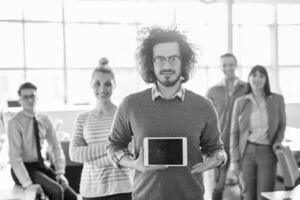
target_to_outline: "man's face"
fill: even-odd
[[[33,110],[35,107],[37,98],[36,94],[36,90],[32,89],[22,89],[20,93],[20,97],[19,101],[21,105],[24,108],[22,109],[29,110]]]
[[[171,87],[175,85],[180,79],[181,73],[181,58],[179,48],[179,46],[177,42],[170,42],[168,43],[160,43],[156,44],[153,48],[153,59],[154,71],[157,81],[161,84],[166,87]]]
[[[227,56],[229,57],[224,57],[220,59],[220,65],[224,74],[226,79],[232,78],[235,77],[235,71],[237,68],[237,64],[234,58]]]

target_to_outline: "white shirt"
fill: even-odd
[[[266,101],[261,101],[258,105],[256,102],[252,94],[249,94],[248,97],[251,100],[252,104],[252,112],[250,118],[250,123],[251,133],[249,136],[248,141],[259,144],[266,144],[266,145],[270,144],[270,141],[268,137],[268,128],[269,130],[268,123],[268,116],[267,112]]]
[[[33,183],[25,167],[24,162],[37,162],[38,160],[37,149],[35,139],[33,123],[33,115],[25,111],[20,111],[9,121],[8,126],[9,157],[13,170],[22,186],[25,187]],[[58,142],[54,128],[48,116],[41,113],[35,115],[38,124],[41,146],[46,139],[48,145],[50,145],[54,160],[54,165],[56,170],[56,174],[64,174],[65,170],[65,157],[62,149],[59,142]]]

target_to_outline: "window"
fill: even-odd
[[[299,84],[300,66],[300,60],[299,56],[300,46],[300,37],[299,39],[300,31],[300,16],[299,12],[300,6],[299,4],[283,4],[277,6],[278,26],[278,56],[279,84],[280,90],[288,102],[299,102],[300,100]]]
[[[68,80],[67,82],[69,102],[72,105],[76,105],[81,104],[85,105],[90,103],[88,102],[92,102],[93,98],[92,89],[91,91],[90,82],[91,78],[92,70],[69,70],[68,73]]]
[[[263,65],[267,66],[271,64],[271,29],[267,26],[246,26],[240,25],[233,28],[234,47],[234,51],[238,57],[238,61],[240,65],[245,66],[253,66],[257,64]]]
[[[299,89],[300,81],[299,77],[300,73],[300,66],[291,68],[280,68],[279,75],[280,89],[284,97],[288,97],[288,99],[287,100],[291,102],[299,102],[300,96],[300,91]]]
[[[300,24],[300,15],[299,11],[300,9],[300,5],[294,4],[282,4],[277,6],[278,14],[278,24]]]
[[[62,70],[28,70],[27,72],[27,76],[26,81],[29,81],[35,84],[38,88],[37,92],[38,94],[38,105],[43,108],[56,108],[54,107],[63,105],[63,93],[64,89],[63,82],[63,75]]]
[[[23,46],[22,25],[23,24],[19,23],[0,22],[0,57],[1,55],[0,64],[0,68],[18,68],[23,67]]]
[[[198,64],[203,67],[204,66],[219,66],[219,56],[223,54],[227,51],[227,18],[226,5],[222,3],[218,3],[209,5],[202,4],[195,2],[197,3],[180,4],[176,4],[176,22],[180,29],[184,30],[187,36],[191,43],[195,44],[197,48],[198,58]]]
[[[17,91],[19,86],[24,80],[24,71],[22,70],[1,70],[0,73],[0,97],[1,101],[13,100],[17,100],[18,98],[18,96]]]
[[[300,60],[298,54],[300,50],[300,4],[284,4],[279,1],[268,3],[258,3],[258,1],[247,3],[233,2],[232,21],[228,21],[227,4],[224,0],[209,4],[204,4],[197,1],[175,1],[171,3],[166,1],[100,1],[24,0],[21,4],[19,0],[2,0],[0,4],[0,82],[1,94],[0,98],[13,99],[17,98],[16,90],[22,81],[32,81],[38,85],[41,96],[39,106],[48,106],[49,102],[59,105],[66,103],[70,105],[87,104],[92,104],[94,99],[90,86],[90,78],[93,68],[97,66],[100,58],[106,56],[110,61],[110,66],[115,70],[117,85],[113,97],[114,101],[118,103],[122,98],[130,93],[142,90],[151,86],[144,83],[138,72],[134,58],[137,45],[137,34],[141,27],[156,25],[167,27],[176,26],[185,32],[190,42],[197,48],[198,62],[191,80],[185,86],[200,94],[204,95],[209,87],[221,80],[223,76],[219,64],[219,56],[229,51],[233,52],[237,57],[239,62],[238,74],[246,82],[250,68],[258,63],[268,68],[272,82],[272,89],[285,95],[286,100],[300,98],[287,84],[289,77],[294,77],[300,67]]]
[[[0,3],[0,20],[18,20],[22,19],[22,10],[23,12],[22,3],[19,1],[21,0],[1,0]]]
[[[271,65],[271,31],[270,26],[273,21],[273,7],[268,4],[235,4],[233,7],[233,52],[237,55],[239,64],[242,66],[253,66],[257,64],[266,65]]]
[[[88,24],[70,24],[66,26],[67,58],[67,66],[73,68],[71,67],[82,68],[92,68],[96,67],[99,59],[104,56],[109,58],[111,67],[134,67],[134,52],[136,45],[136,39],[137,30],[136,26],[128,25],[110,25]]]
[[[25,23],[25,38],[26,60],[26,66],[29,68],[63,68],[63,52],[62,29],[62,24],[34,23]]]
[[[263,25],[272,24],[273,22],[273,7],[271,4],[267,4],[259,3],[261,4],[249,3],[242,3],[238,4],[238,3],[233,5],[233,24],[255,25]]]
[[[291,26],[285,26],[279,27],[278,31],[279,51],[279,64],[282,65],[300,65],[300,59],[299,55],[300,49],[300,36],[299,38],[300,32],[300,25],[296,26],[297,25]]]
[[[62,5],[61,0],[50,0],[43,1],[37,0],[24,0],[26,1],[19,0],[19,4],[23,5],[24,18],[27,20],[49,21],[56,21],[58,22],[62,20]]]

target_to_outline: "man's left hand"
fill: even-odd
[[[61,186],[65,189],[69,186],[69,182],[68,181],[64,175],[60,174],[61,175],[57,175],[56,178],[57,182],[61,185],[63,185]]]

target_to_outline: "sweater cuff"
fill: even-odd
[[[129,156],[133,157],[131,153],[128,149],[122,149],[124,150],[120,150],[114,153],[112,157],[113,166],[116,168],[120,168],[120,167],[119,163],[122,158],[126,155],[130,155]]]
[[[64,175],[65,174],[65,170],[63,169],[59,169],[55,171],[56,175]]]
[[[33,184],[34,183],[30,180],[28,180],[23,183],[22,184],[23,189],[24,188],[28,187],[28,186]]]
[[[227,161],[227,157],[228,159],[226,152],[223,150],[219,150],[215,152],[214,155],[215,155],[217,160],[221,162],[219,166],[216,167],[221,167],[225,165]]]

